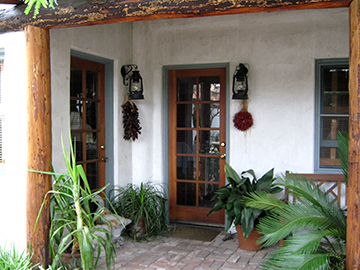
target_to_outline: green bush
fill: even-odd
[[[292,175],[281,180],[278,184],[287,189],[289,194],[296,198],[296,203],[289,201],[287,204],[271,194],[258,192],[250,194],[250,198],[245,198],[247,206],[270,211],[271,214],[261,219],[258,227],[262,236],[261,241],[265,247],[276,244],[280,240],[286,238],[283,246],[273,253],[268,256],[262,264],[263,269],[271,270],[275,269],[294,270],[308,269],[317,270],[327,269],[336,270],[345,269],[346,249],[346,233],[347,227],[345,214],[331,193],[327,193],[320,187],[314,183],[309,182],[305,177]]]
[[[127,232],[134,240],[138,240],[159,235],[167,229],[167,201],[165,193],[161,186],[146,182],[139,185],[129,184],[125,187],[116,187],[111,191],[113,196],[112,203],[118,215],[123,216],[132,220],[132,224],[127,227]]]
[[[31,255],[24,251],[21,253],[17,252],[14,246],[15,245],[11,245],[10,249],[6,249],[6,247],[0,247],[0,269],[3,270],[29,270],[33,269],[38,265],[33,265],[31,262]]]

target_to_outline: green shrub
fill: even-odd
[[[0,247],[0,269],[3,270],[29,270],[33,269],[38,265],[33,265],[31,262],[31,255],[24,251],[21,253],[17,252],[15,246],[11,245],[10,249],[6,249],[6,247]]]
[[[112,203],[118,215],[123,216],[132,220],[132,224],[127,229],[128,234],[135,240],[151,237],[159,235],[167,229],[167,201],[165,193],[162,187],[158,185],[154,185],[149,182],[143,183],[138,186],[133,184],[129,184],[125,187],[116,187],[111,191],[113,195]]]
[[[247,206],[270,211],[271,214],[261,219],[258,227],[262,235],[261,241],[265,247],[276,244],[280,240],[286,238],[283,246],[273,253],[266,257],[262,265],[263,269],[271,270],[275,269],[294,270],[308,269],[317,270],[327,269],[336,270],[345,269],[346,249],[346,235],[347,227],[345,214],[331,193],[327,193],[320,187],[314,183],[310,183],[305,177],[292,175],[281,180],[278,184],[287,189],[289,194],[296,198],[296,203],[289,201],[287,204],[271,194],[258,192],[250,195],[251,198],[245,198]]]

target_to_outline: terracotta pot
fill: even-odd
[[[261,249],[262,247],[262,245],[260,245],[256,244],[257,240],[261,237],[261,234],[254,228],[246,239],[244,239],[242,229],[240,225],[237,225],[236,228],[238,236],[239,246],[242,249],[252,251],[256,251]]]
[[[64,253],[63,255],[62,253],[62,258],[65,263],[67,263],[67,269],[73,269],[72,266],[73,257],[80,263],[81,254],[79,253],[74,254]],[[77,265],[78,268],[81,265]]]

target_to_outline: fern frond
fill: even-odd
[[[341,166],[345,179],[346,185],[348,185],[348,165],[349,151],[348,153],[349,145],[349,134],[338,130],[337,134],[338,150],[339,157]]]
[[[287,207],[286,203],[282,201],[274,195],[266,192],[252,192],[254,193],[249,193],[248,197],[244,197],[243,202],[247,205],[245,206],[256,208],[263,210],[265,210],[277,212],[280,210],[278,209],[283,209]]]

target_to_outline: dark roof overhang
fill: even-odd
[[[285,10],[319,8],[347,7],[351,0],[121,0],[58,0],[58,4],[55,9],[49,8],[41,8],[37,18],[33,18],[33,13],[25,16],[24,11],[27,5],[19,4],[0,15],[0,33],[22,30],[27,25],[31,25],[47,29],[54,28],[91,25],[132,21],[147,20],[169,18],[185,18],[218,15],[257,12]],[[0,0],[0,3],[11,2],[19,2],[14,0]]]

